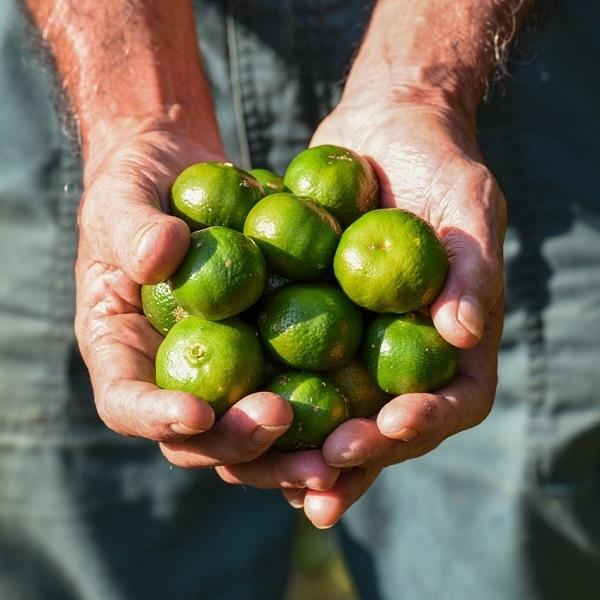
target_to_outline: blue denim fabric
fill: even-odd
[[[362,598],[425,600],[442,596],[451,600],[585,600],[597,597],[600,584],[600,417],[598,353],[600,326],[600,208],[593,170],[600,157],[598,8],[583,0],[553,3],[543,24],[523,37],[504,90],[480,111],[480,131],[485,154],[508,198],[510,226],[506,246],[507,312],[497,405],[485,424],[453,438],[427,457],[388,469],[345,519],[339,533]],[[76,244],[75,217],[80,190],[80,166],[53,113],[47,76],[28,44],[24,21],[12,2],[0,15],[0,398],[0,599],[38,599],[233,598],[279,598],[287,575],[293,515],[276,494],[225,486],[210,471],[191,472],[169,467],[152,443],[121,438],[103,428],[96,417],[86,374],[73,339],[73,264]],[[203,55],[228,153],[236,163],[283,170],[293,154],[305,145],[318,122],[338,100],[344,74],[362,33],[373,2],[354,0],[203,0],[195,2]]]

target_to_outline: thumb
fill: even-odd
[[[140,178],[115,178],[105,174],[97,178],[84,194],[79,213],[79,228],[82,247],[90,260],[106,263],[120,269],[131,279],[137,283],[146,284],[156,283],[163,280],[176,269],[186,252],[190,241],[189,227],[181,220],[166,214],[160,209],[160,199],[157,189],[151,183]]]
[[[460,348],[470,348],[478,344],[483,334],[487,314],[495,304],[503,290],[502,253],[501,243],[497,243],[494,235],[488,243],[480,241],[463,230],[456,228],[450,228],[442,232],[441,237],[449,256],[450,264],[445,286],[431,307],[431,314],[437,330],[451,344]]]

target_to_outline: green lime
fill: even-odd
[[[172,213],[186,222],[192,231],[215,225],[222,225],[241,231],[247,214],[252,207],[263,195],[263,188],[254,177],[231,163],[213,162],[205,162],[192,165],[183,171],[174,182],[171,192],[171,205]]]
[[[322,205],[333,214],[342,226],[346,227],[364,213],[379,206],[379,187],[377,178],[369,162],[354,151],[334,145],[321,145],[301,151],[289,165],[284,176],[284,185],[295,194],[308,197]]]
[[[273,294],[277,290],[293,282],[289,278],[273,273],[267,272],[267,280],[263,294],[264,299],[265,298]]]
[[[350,361],[360,344],[363,328],[363,320],[360,310],[350,302],[339,288],[324,284],[294,284],[279,289],[265,302],[260,311],[257,324],[259,335],[267,352],[275,359],[292,368],[319,371],[331,370],[342,367]]]
[[[189,315],[186,311],[178,304],[173,295],[169,282],[165,281],[154,285],[141,285],[141,294],[142,308],[146,317],[153,327],[164,336],[176,322]]]
[[[405,313],[430,305],[443,287],[448,268],[448,256],[435,231],[423,219],[405,210],[388,208],[371,211],[362,216],[343,233],[334,258],[334,273],[341,287],[351,300],[360,306],[379,313]]]
[[[219,322],[209,321],[197,316],[189,316],[173,326],[159,347],[156,358],[156,383],[160,388],[189,392],[210,403],[216,415],[220,415],[241,398],[258,389],[263,369],[263,359],[259,341],[250,327],[235,318]]]
[[[331,266],[341,232],[338,222],[324,208],[311,200],[286,193],[279,193],[265,197],[250,210],[244,226],[244,233],[258,244],[264,254],[269,270],[294,280],[309,281],[317,278]]]
[[[397,395],[416,392],[427,392],[436,390],[452,380],[458,368],[459,351],[443,339],[436,330],[430,317],[414,313],[403,315],[378,315],[367,329],[363,343],[362,354],[366,366],[380,388],[389,393]]]
[[[348,419],[346,400],[327,377],[318,374],[306,372],[287,372],[276,376],[267,386],[267,390],[275,393],[281,396],[291,404],[294,415],[293,421],[290,427],[274,444],[277,448],[288,451],[320,447],[327,436],[339,425]]]
[[[379,388],[366,368],[357,360],[352,360],[348,365],[327,374],[337,388],[347,399],[350,418],[367,418],[376,414],[391,397]]]
[[[252,169],[248,172],[256,178],[263,188],[265,196],[272,194],[287,191],[283,183],[283,178],[269,170],[260,168],[256,169]]]
[[[212,320],[221,320],[238,314],[253,304],[261,296],[266,280],[266,269],[264,259],[258,247],[252,240],[235,230],[220,226],[215,226],[193,233],[189,250],[178,268],[170,278],[174,297],[181,306],[190,313]]]

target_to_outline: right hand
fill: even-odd
[[[225,159],[221,146],[209,148],[178,132],[152,129],[120,137],[109,145],[87,152],[83,197],[79,214],[79,244],[76,268],[77,305],[75,327],[80,350],[89,370],[98,414],[107,426],[122,435],[142,437],[160,442],[163,453],[173,464],[186,467],[209,467],[247,463],[244,479],[235,482],[261,487],[329,489],[334,483],[340,471],[326,464],[319,451],[300,453],[265,452],[292,422],[291,406],[280,397],[266,392],[255,393],[243,398],[215,423],[214,414],[209,404],[188,393],[158,389],[154,382],[154,357],[162,338],[147,322],[141,310],[140,285],[160,282],[174,271],[187,251],[191,235],[185,222],[166,214],[170,186],[179,172],[194,162]]]

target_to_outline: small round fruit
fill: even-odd
[[[264,192],[264,196],[270,195],[275,193],[284,192],[286,189],[283,183],[283,179],[282,177],[267,169],[258,168],[256,169],[252,169],[248,172],[262,185]]]
[[[171,287],[168,280],[157,284],[141,286],[141,298],[143,311],[150,324],[160,333],[164,336],[172,327],[177,322],[181,320],[189,314],[180,306],[175,299],[172,293]]]
[[[369,162],[354,151],[334,145],[321,145],[301,151],[289,165],[284,176],[284,185],[295,194],[308,197],[322,205],[337,218],[342,227],[346,227],[364,213],[377,207],[379,203],[379,187],[377,178]]]
[[[346,400],[327,377],[318,374],[307,372],[286,372],[277,376],[268,384],[266,389],[281,396],[291,404],[294,415],[293,421],[289,429],[275,441],[275,447],[287,451],[319,448],[328,435],[339,425],[348,419]]]
[[[265,257],[269,269],[278,274],[295,280],[306,281],[314,280],[331,267],[341,232],[339,224],[324,208],[311,200],[287,193],[280,193],[267,196],[255,205],[249,213],[244,226],[244,234],[252,238],[259,246]]]
[[[172,213],[186,222],[192,231],[215,225],[228,226],[241,232],[247,213],[263,195],[262,186],[254,177],[231,163],[215,162],[204,162],[195,164],[185,169],[176,179],[172,187],[170,200]]]
[[[363,320],[360,310],[350,302],[338,288],[324,284],[294,284],[279,289],[266,301],[259,313],[257,326],[260,337],[267,352],[276,360],[296,369],[304,369],[312,371],[325,371],[342,367],[350,361],[359,347],[363,329]]]
[[[179,304],[190,313],[211,320],[220,320],[239,314],[253,304],[261,296],[266,280],[266,268],[264,258],[256,243],[239,232],[222,226],[215,226],[193,233],[189,250],[179,267],[171,277],[173,295]]]
[[[263,299],[273,294],[277,290],[290,284],[294,282],[288,278],[274,273],[267,272],[267,279],[264,290],[263,295]]]
[[[379,313],[407,313],[430,305],[443,287],[449,264],[446,251],[435,232],[423,219],[405,210],[388,208],[371,211],[360,218],[343,233],[334,258],[334,273],[341,287],[351,300],[360,306]]]
[[[337,388],[347,399],[350,418],[367,418],[377,414],[384,405],[391,397],[379,388],[366,368],[357,360],[352,360],[348,365],[327,374]]]
[[[263,369],[263,359],[259,341],[250,327],[235,318],[220,322],[209,321],[197,316],[189,316],[173,326],[159,347],[156,358],[156,383],[160,388],[189,392],[208,402],[218,416],[244,396],[258,389]]]
[[[404,315],[378,315],[367,329],[363,343],[362,356],[366,366],[380,388],[389,393],[397,395],[416,392],[430,392],[438,389],[453,379],[458,368],[459,350],[443,339],[436,330],[430,317],[423,315],[413,313]]]

